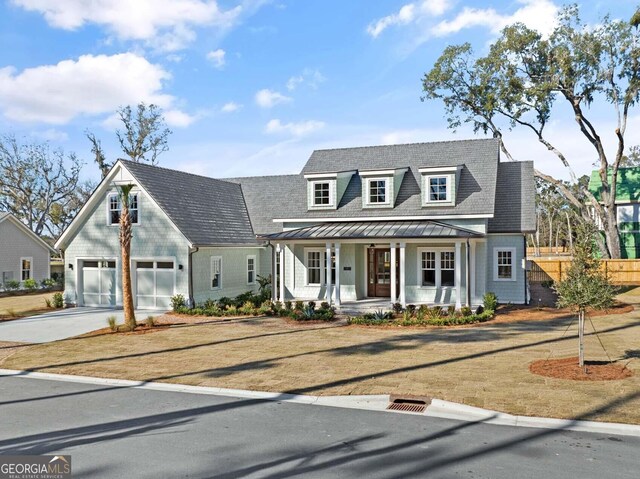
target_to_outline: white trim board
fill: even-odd
[[[470,215],[443,215],[421,216],[380,216],[338,217],[319,217],[297,218],[276,218],[271,221],[275,223],[307,223],[330,222],[356,222],[379,221],[402,221],[425,220],[432,220],[434,221],[450,219],[480,219],[493,218],[494,214],[474,214]]]

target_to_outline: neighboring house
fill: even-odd
[[[23,282],[28,279],[33,279],[39,283],[43,280],[50,277],[50,255],[55,252],[51,247],[11,214],[0,212],[0,286],[12,280]]]
[[[619,168],[616,189],[616,214],[620,235],[621,257],[625,259],[636,259],[640,258],[640,167]],[[599,202],[602,185],[599,170],[593,170],[589,182],[589,190]],[[609,182],[611,179],[611,171],[609,171]]]
[[[236,178],[220,180],[119,160],[55,246],[65,250],[66,297],[76,303],[109,306],[122,304],[117,221],[120,207],[114,185],[127,183],[136,185],[131,206],[135,218],[132,247],[132,272],[136,307],[167,307],[173,293],[181,293],[197,302],[257,289],[256,276],[273,274],[274,299],[328,300],[337,305],[369,298],[386,298],[389,302],[461,305],[481,305],[484,292],[495,292],[501,302],[524,303],[528,295],[524,270],[525,234],[535,230],[533,163],[529,162],[500,162],[498,139],[476,140],[322,150],[314,152],[299,175]]]

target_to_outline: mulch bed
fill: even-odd
[[[585,361],[585,368],[580,368],[578,361],[578,357],[570,357],[570,358],[539,360],[533,362],[528,366],[531,373],[543,376],[561,379],[584,381],[596,381],[619,380],[627,378],[633,375],[633,372],[624,365],[619,363],[602,361]]]

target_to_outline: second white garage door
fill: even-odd
[[[171,261],[150,260],[146,261],[135,261],[136,308],[143,309],[169,309],[171,297],[174,295],[175,283],[175,262]]]

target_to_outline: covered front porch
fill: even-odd
[[[457,308],[479,304],[485,277],[477,271],[478,249],[484,248],[484,237],[481,233],[433,221],[368,221],[326,223],[289,230],[263,237],[271,243],[273,255],[272,259],[273,299],[279,301],[295,300],[312,301],[325,301],[344,310],[388,309],[392,303],[453,305]]]

